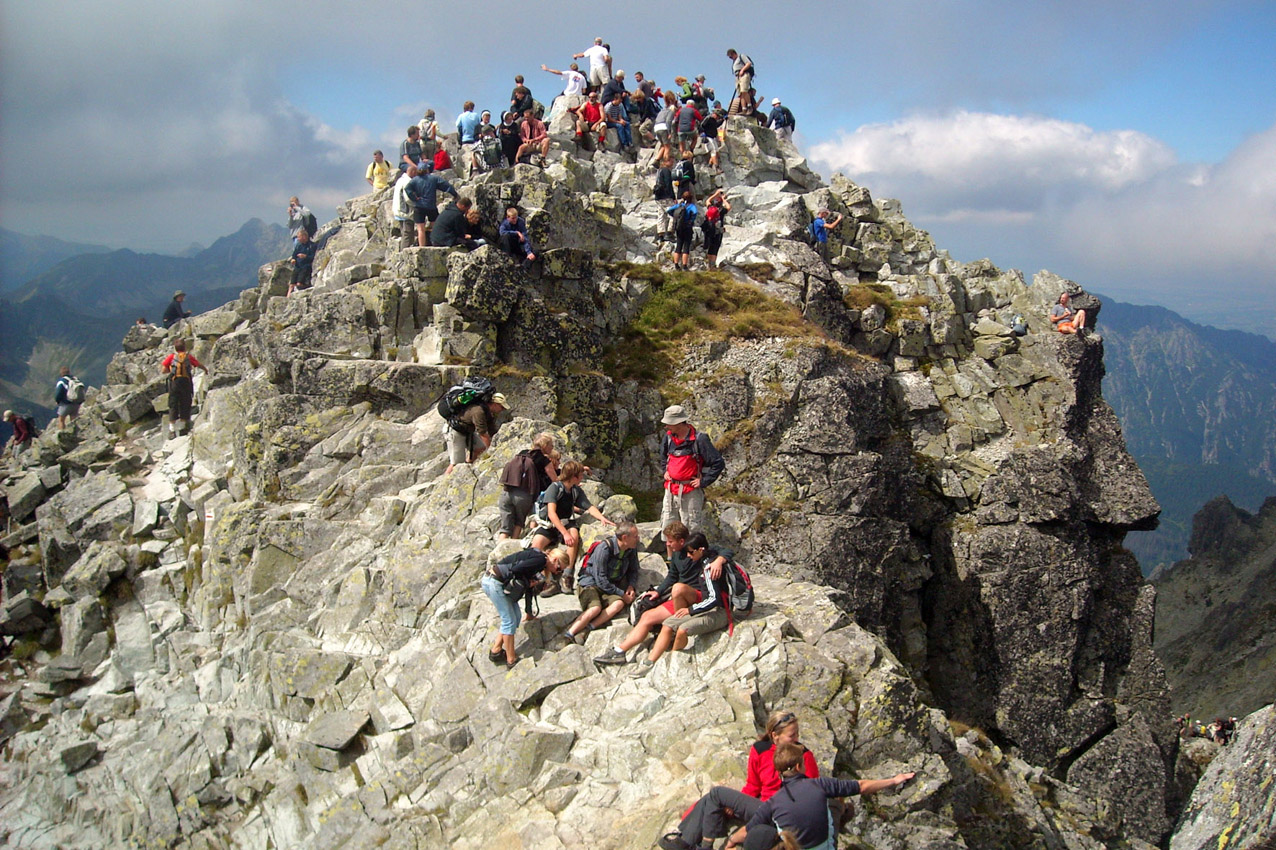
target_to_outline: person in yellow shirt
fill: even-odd
[[[368,183],[373,187],[374,191],[379,191],[390,186],[390,175],[391,171],[390,164],[386,162],[382,150],[375,150],[373,160],[368,167],[365,176]]]

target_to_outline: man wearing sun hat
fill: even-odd
[[[703,529],[704,489],[718,479],[725,469],[725,462],[707,434],[697,432],[691,424],[683,405],[674,405],[665,409],[661,422],[667,429],[661,441],[660,458],[664,473],[664,492],[660,525],[662,529],[674,521],[680,521],[693,531]]]
[[[450,462],[447,473],[458,463],[474,463],[490,445],[497,427],[496,418],[509,407],[506,398],[501,392],[495,392],[489,401],[471,404],[454,421],[450,420],[445,427],[446,441]]]
[[[783,106],[779,98],[772,98],[772,109],[768,117],[768,126],[775,131],[778,138],[791,141],[796,124],[793,114],[788,108]]]

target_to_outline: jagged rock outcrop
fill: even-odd
[[[27,596],[7,622],[26,624],[4,717],[17,780],[0,798],[0,820],[19,846],[536,846],[648,847],[693,797],[715,782],[736,781],[759,719],[778,705],[801,712],[806,742],[832,770],[867,776],[917,769],[921,782],[854,807],[848,828],[876,847],[1147,847],[1168,832],[1176,749],[1161,668],[1151,650],[1153,597],[1121,543],[1125,531],[1154,523],[1157,509],[1101,395],[1102,342],[1046,333],[1045,309],[1071,282],[953,261],[888,202],[838,176],[824,188],[793,149],[766,130],[732,123],[721,176],[703,170],[700,189],[723,184],[733,205],[718,274],[674,278],[639,262],[659,256],[647,160],[560,152],[545,171],[522,165],[460,182],[493,227],[503,206],[519,204],[543,257],[527,270],[496,251],[397,250],[386,192],[349,201],[329,228],[314,290],[283,298],[283,267],[270,264],[238,301],[198,319],[194,351],[214,372],[198,381],[201,410],[192,435],[163,443],[156,427],[155,341],[133,340],[75,430],[44,438],[13,486],[37,518],[16,552],[15,589]],[[675,400],[722,446],[728,471],[710,492],[709,532],[737,547],[758,579],[758,615],[671,658],[645,679],[594,670],[588,659],[624,630],[595,635],[586,649],[545,650],[546,638],[570,619],[571,600],[549,600],[522,640],[526,662],[499,673],[482,658],[493,615],[477,581],[492,548],[500,465],[543,427],[600,472],[593,499],[624,512],[660,487],[655,456],[661,407]],[[513,412],[486,456],[447,475],[434,399],[469,367],[491,373]],[[833,236],[831,268],[796,237],[820,206],[847,216]],[[1015,315],[1027,316],[1027,336],[1010,331]]]
[[[1166,664],[1175,712],[1187,712],[1205,722],[1217,717],[1242,716],[1271,701],[1276,689],[1276,558],[1276,498],[1268,499],[1255,515],[1236,507],[1224,496],[1209,502],[1194,518],[1190,545],[1191,557],[1151,576],[1157,589],[1156,650]]]
[[[1222,749],[1209,765],[1188,802],[1169,844],[1170,850],[1220,850],[1224,848],[1270,848],[1276,840],[1276,753],[1276,710],[1270,704],[1245,718],[1238,726],[1233,742]]]

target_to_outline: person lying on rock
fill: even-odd
[[[535,618],[532,609],[533,599],[542,586],[545,577],[559,575],[569,563],[566,551],[559,549],[546,551],[531,548],[518,551],[502,559],[495,565],[487,569],[481,581],[481,588],[495,606],[500,618],[499,635],[489,650],[489,660],[497,664],[504,662],[508,668],[517,662],[514,639],[519,622],[518,605],[522,600],[525,610],[525,619],[529,621]]]
[[[791,711],[777,710],[770,713],[764,731],[750,748],[747,758],[746,782],[739,791],[727,786],[715,786],[684,813],[677,831],[666,834],[658,843],[662,850],[691,850],[717,838],[728,836],[728,822],[747,823],[764,802],[771,799],[781,786],[781,776],[775,765],[775,753],[779,746],[795,746],[801,752],[800,769],[806,777],[817,778],[821,775],[813,754],[799,742],[800,728],[797,716]]]
[[[646,659],[641,662],[639,673],[643,675],[649,673],[656,661],[669,649],[680,651],[686,648],[690,635],[704,635],[730,627],[729,593],[724,556],[716,550],[700,545],[693,546],[689,540],[682,552],[692,561],[692,567],[700,569],[705,590],[700,601],[677,609],[661,623],[661,628]],[[703,538],[702,534],[692,535],[697,545]]]
[[[912,771],[881,780],[841,780],[824,777],[813,778],[803,774],[804,748],[796,744],[780,744],[776,749],[773,765],[781,777],[780,789],[771,798],[760,805],[747,822],[728,839],[725,848],[742,846],[748,850],[772,850],[781,839],[781,831],[791,833],[783,845],[815,850],[834,850],[836,833],[827,802],[829,798],[871,794],[904,784],[916,775]]]
[[[565,640],[584,645],[592,628],[601,628],[635,600],[638,571],[637,549],[639,541],[639,531],[631,521],[617,524],[613,537],[596,542],[590,549],[581,565],[578,595],[582,613],[563,634]]]
[[[706,599],[710,592],[706,580],[718,581],[726,564],[733,555],[727,550],[709,548],[705,536],[701,533],[690,534],[682,522],[671,522],[664,528],[664,538],[669,565],[667,574],[662,584],[642,595],[647,605],[669,594],[669,601],[646,610],[622,642],[594,660],[596,664],[621,665],[628,663],[627,653],[645,640],[652,631],[680,610],[687,610]]]
[[[1073,311],[1070,305],[1070,295],[1066,291],[1059,295],[1058,302],[1052,308],[1049,318],[1059,333],[1070,334],[1084,334],[1085,330],[1086,314],[1084,310]]]
[[[590,502],[580,485],[588,469],[578,461],[570,460],[563,464],[558,474],[558,480],[550,484],[541,497],[537,511],[539,527],[532,539],[532,547],[543,550],[562,544],[566,546],[570,557],[561,581],[561,590],[571,590],[573,585],[573,569],[580,550],[580,536],[576,524],[576,516],[587,514],[610,526],[616,525]],[[551,597],[560,591],[559,582],[549,582],[542,595]]]

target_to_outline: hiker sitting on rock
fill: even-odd
[[[665,652],[671,648],[676,652],[685,649],[691,635],[702,635],[725,629],[731,625],[729,593],[724,557],[718,550],[708,548],[703,534],[694,534],[682,552],[692,561],[692,567],[700,569],[705,590],[700,601],[676,609],[663,621],[647,658],[642,661],[640,671],[644,676]]]
[[[445,474],[450,474],[457,463],[474,463],[491,444],[492,438],[498,427],[495,420],[508,406],[506,397],[497,391],[487,402],[480,401],[470,404],[456,418],[445,425],[445,439],[450,462]]]
[[[1084,334],[1085,330],[1086,314],[1084,310],[1072,311],[1070,304],[1070,295],[1066,291],[1059,295],[1058,302],[1051,308],[1050,319],[1058,332],[1066,334]]]
[[[794,744],[782,744],[776,747],[774,765],[781,778],[780,790],[770,799],[762,803],[749,819],[748,823],[729,838],[725,848],[742,846],[749,850],[771,850],[781,839],[780,830],[790,835],[784,845],[802,848],[833,848],[836,834],[827,802],[829,798],[872,794],[904,784],[915,776],[914,772],[900,773],[889,779],[877,780],[841,780],[824,777],[812,778],[803,774],[804,747]]]
[[[545,550],[560,544],[566,546],[571,557],[562,579],[562,590],[571,590],[573,585],[574,565],[579,554],[580,540],[576,517],[587,513],[606,525],[614,525],[587,497],[580,485],[588,469],[578,461],[570,460],[561,465],[557,481],[550,484],[541,496],[537,507],[538,527],[531,544],[534,548]],[[551,582],[542,595],[549,596],[556,594],[560,588]]]
[[[548,433],[539,433],[535,438],[530,449],[521,451],[507,463],[502,472],[501,481],[503,489],[497,503],[500,520],[498,539],[521,538],[527,518],[535,508],[535,499],[558,477],[556,466],[553,461],[554,449],[554,437]]]
[[[177,290],[174,294],[173,299],[165,310],[162,318],[163,326],[168,329],[183,319],[191,317],[192,313],[185,309],[184,299],[186,294],[181,290]]]
[[[510,668],[517,662],[514,639],[519,622],[518,605],[522,600],[525,610],[525,620],[535,619],[532,609],[533,599],[543,583],[543,577],[559,575],[568,565],[568,555],[563,549],[556,549],[546,552],[536,549],[522,549],[504,558],[494,566],[487,569],[481,581],[483,591],[493,603],[500,617],[499,635],[489,650],[489,659],[496,664],[503,662]]]
[[[725,462],[707,434],[700,433],[690,424],[684,408],[680,405],[673,405],[665,409],[661,422],[667,428],[660,445],[660,465],[664,470],[664,495],[661,514],[662,527],[678,519],[691,529],[703,527],[704,489],[714,483],[725,470]]]
[[[677,831],[664,835],[658,843],[662,850],[691,850],[717,838],[727,836],[727,822],[747,823],[756,811],[780,789],[781,779],[774,762],[776,747],[794,745],[802,750],[801,770],[807,777],[816,778],[821,776],[814,755],[799,742],[800,729],[798,719],[792,711],[778,710],[770,712],[764,731],[750,748],[747,759],[746,781],[741,791],[725,786],[715,786],[685,813]]]
[[[537,258],[529,237],[525,220],[519,216],[517,207],[509,207],[499,227],[498,231],[502,248],[510,255],[529,264]]]
[[[522,161],[523,157],[539,152],[538,165],[542,168],[546,166],[546,157],[549,151],[550,139],[544,122],[537,118],[533,111],[529,110],[522,115],[520,134],[521,144],[516,154],[516,162]]]
[[[564,639],[583,645],[592,629],[601,628],[635,600],[638,574],[637,548],[639,541],[638,528],[628,521],[617,524],[613,537],[596,542],[590,549],[581,565],[578,593],[582,613],[563,634]]]
[[[677,611],[687,609],[705,599],[708,592],[707,577],[717,582],[732,552],[708,548],[705,536],[701,533],[690,534],[684,523],[672,522],[665,526],[663,533],[668,560],[668,572],[660,585],[642,595],[639,610],[645,609],[635,625],[621,643],[593,660],[599,664],[621,665],[628,662],[627,653],[646,639],[649,634]],[[659,604],[667,596],[669,600]]]

